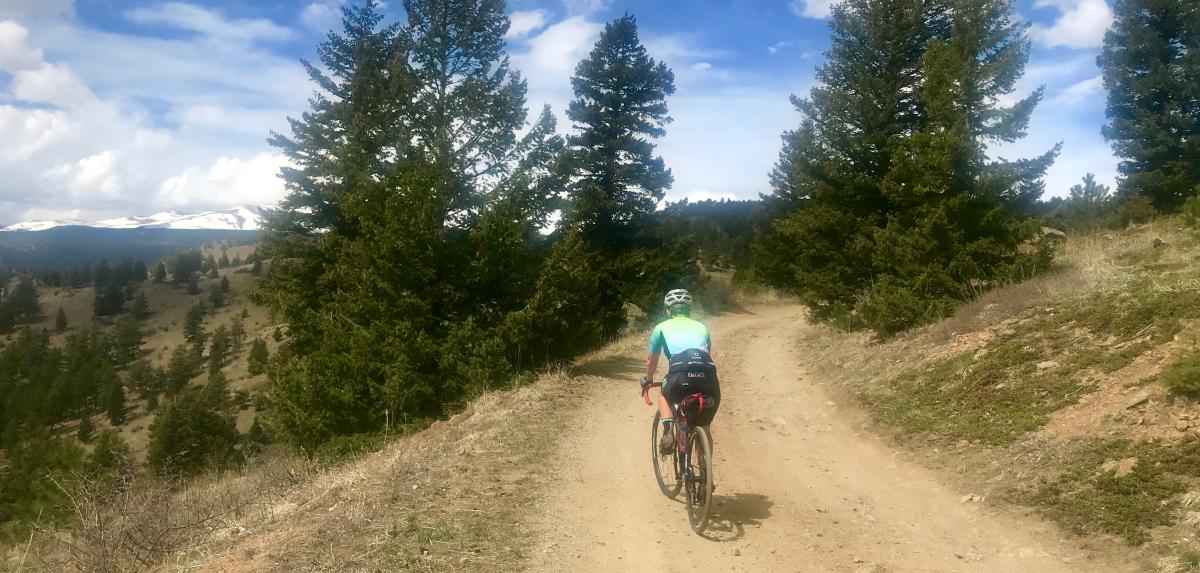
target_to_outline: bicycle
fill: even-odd
[[[669,475],[661,462],[667,457],[659,451],[661,416],[656,407],[651,434],[651,456],[657,482],[661,492],[669,498],[674,499],[682,489],[686,491],[685,503],[691,528],[699,535],[708,527],[714,486],[712,478],[711,437],[706,426],[693,426],[677,419],[673,426],[676,433],[676,446],[670,455],[672,461]],[[643,384],[642,396],[647,405],[654,405],[649,396],[649,388],[662,387],[661,383]]]

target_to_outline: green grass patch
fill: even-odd
[[[1102,532],[1120,536],[1132,545],[1140,545],[1150,539],[1150,528],[1173,524],[1178,504],[1176,498],[1200,477],[1200,439],[1190,438],[1178,444],[1151,442],[1135,443],[1123,440],[1087,440],[1068,456],[1062,464],[1067,470],[1053,479],[1045,479],[1016,495],[1019,502],[1038,507],[1044,514],[1069,530],[1080,534]],[[1113,471],[1100,469],[1106,461],[1137,458],[1137,463],[1127,475],[1118,478]]]
[[[1147,280],[1131,283],[1127,289],[1074,299],[1052,307],[1038,308],[1027,313],[986,346],[982,355],[970,353],[943,359],[902,373],[886,387],[864,390],[860,396],[874,413],[906,436],[919,435],[950,440],[974,440],[993,445],[1009,444],[1044,425],[1053,412],[1069,405],[1093,387],[1090,381],[1100,374],[1110,374],[1124,368],[1146,352],[1173,339],[1190,319],[1200,319],[1200,292],[1181,280],[1156,283]],[[1200,356],[1192,356],[1164,375],[1164,381],[1181,393],[1200,396]]]
[[[1159,380],[1174,394],[1195,398],[1200,396],[1200,352],[1194,349],[1179,356],[1167,365],[1159,375]]]
[[[1002,343],[977,360],[968,353],[939,361],[928,367],[911,371],[898,377],[887,391],[865,392],[861,397],[875,413],[907,434],[930,435],[951,440],[965,439],[995,445],[1010,443],[1024,434],[1041,426],[1049,414],[1075,401],[1086,386],[1055,370],[1039,372],[1036,367],[1041,355],[1038,350],[1018,340],[1010,340]]]

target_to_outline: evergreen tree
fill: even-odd
[[[99,433],[88,461],[89,470],[94,475],[105,475],[112,476],[133,474],[135,461],[130,447],[115,429],[105,429]]]
[[[929,41],[948,37],[948,12],[942,0],[848,0],[835,5],[830,22],[832,41],[824,64],[816,71],[819,83],[805,100],[793,95],[792,102],[803,118],[798,129],[784,134],[784,145],[770,179],[774,190],[767,203],[773,219],[753,247],[753,271],[760,280],[797,292],[819,320],[846,314],[874,275],[871,266],[863,263],[873,258],[876,229],[885,226],[891,206],[882,186],[902,143],[925,124],[925,111],[921,102],[922,60]]]
[[[1123,197],[1144,194],[1160,212],[1174,212],[1200,185],[1200,28],[1200,6],[1193,0],[1113,0],[1115,20],[1105,35],[1103,50],[1098,60],[1107,90],[1107,124],[1102,131],[1121,159],[1119,191]]]
[[[28,275],[22,275],[17,279],[16,284],[4,302],[16,322],[28,322],[41,317],[41,312],[37,287],[32,276]]]
[[[1042,177],[1057,155],[1060,145],[1037,158],[1017,161],[989,160],[987,146],[1023,139],[1030,117],[1042,94],[1042,89],[1006,108],[996,102],[1012,93],[1028,59],[1027,23],[1013,21],[1010,0],[956,0],[953,4],[951,39],[931,41],[925,54],[922,99],[928,117],[923,129],[905,142],[884,183],[884,192],[894,205],[886,227],[877,233],[873,267],[879,276],[857,305],[858,314],[867,325],[884,335],[946,316],[958,303],[1000,282],[1030,276],[1048,267],[1051,253],[1045,249],[1026,254],[1019,249],[1039,231],[1036,221],[1029,220],[1044,189]]]
[[[101,379],[106,380],[101,401],[110,422],[113,426],[119,426],[125,423],[127,414],[126,405],[126,398],[121,380],[109,369],[101,375]]]
[[[1063,202],[1061,209],[1069,228],[1095,230],[1104,224],[1112,202],[1109,187],[1097,182],[1093,174],[1088,172],[1084,177],[1082,182],[1071,187],[1069,198]]]
[[[203,322],[207,311],[206,307],[201,301],[191,307],[185,316],[183,327],[184,340],[202,349],[207,339],[207,335],[205,331]]]
[[[191,380],[200,373],[200,365],[193,350],[182,345],[175,348],[169,361],[165,375],[167,391],[172,394],[176,393],[185,388]]]
[[[194,277],[188,280],[186,290],[187,294],[192,295],[197,295],[201,293],[198,280]]]
[[[63,308],[59,307],[55,317],[55,330],[58,332],[65,332],[68,327],[68,320],[65,312]]]
[[[651,139],[662,137],[669,120],[666,98],[675,92],[674,75],[664,64],[649,57],[639,39],[635,18],[627,15],[607,24],[592,52],[577,67],[572,82],[575,94],[567,113],[578,131],[568,141],[577,178],[570,191],[569,226],[578,229],[589,244],[607,248],[612,242],[627,242],[642,229],[673,178],[661,158],[655,155]]]
[[[221,257],[218,259],[217,264],[220,268],[226,268],[231,266],[231,262],[226,252],[223,251]]]
[[[244,320],[241,316],[237,316],[232,321],[229,329],[230,345],[231,354],[235,355],[240,354],[245,343],[246,333]]]
[[[211,339],[209,349],[209,364],[208,369],[210,376],[217,374],[225,364],[228,358],[230,352],[231,342],[228,330],[225,325],[220,325],[215,330]]]
[[[269,357],[267,346],[264,340],[256,337],[251,346],[247,360],[248,373],[252,376],[256,376],[265,373]]]
[[[195,249],[189,249],[176,254],[172,259],[172,274],[174,282],[179,283],[190,283],[201,271],[204,264],[204,260],[200,251]]]
[[[484,220],[499,221],[499,209],[513,209],[543,177],[531,176],[516,182],[518,174],[543,174],[547,171],[526,161],[555,141],[540,122],[525,139],[516,137],[525,120],[525,84],[509,69],[503,41],[509,23],[499,0],[407,0],[404,5],[407,18],[404,26],[380,26],[381,18],[372,3],[346,9],[343,29],[319,47],[326,72],[309,65],[310,74],[330,97],[313,99],[313,111],[294,123],[291,136],[273,139],[298,168],[283,172],[290,194],[269,224],[264,256],[272,258],[271,271],[262,282],[262,294],[288,326],[290,350],[270,383],[276,421],[292,442],[311,447],[334,435],[375,431],[390,417],[438,412],[442,402],[466,391],[466,386],[492,383],[512,375],[500,329],[506,312],[520,307],[522,300],[488,300],[478,276],[493,277],[510,259],[490,257],[484,237],[504,236],[525,241],[525,233],[497,224],[491,232],[481,232]]]
[[[90,416],[86,414],[80,418],[77,431],[77,436],[80,441],[84,443],[90,443],[94,436],[95,428]]]
[[[167,271],[166,264],[160,261],[155,267],[153,281],[156,283],[162,283],[166,282],[167,278]]]
[[[215,314],[217,310],[225,304],[225,295],[223,290],[219,284],[215,284],[210,287],[208,301],[212,312]]]
[[[150,308],[148,300],[144,292],[139,292],[134,301],[131,311],[131,315],[136,320],[143,320],[150,315]]]
[[[217,279],[220,275],[217,267],[213,266],[208,273],[208,278],[213,279]]]
[[[223,276],[219,285],[221,292],[226,293],[230,292],[230,283],[227,276]]]
[[[250,272],[252,276],[258,276],[262,273],[263,265],[261,259],[256,258],[251,268]]]
[[[231,262],[231,266],[235,267],[239,267],[243,265],[243,260],[239,253],[235,255]]]
[[[131,317],[125,317],[118,320],[113,326],[113,341],[114,361],[119,366],[128,365],[138,358],[141,350],[144,334],[138,321]]]
[[[237,459],[235,448],[239,438],[233,419],[211,408],[203,392],[194,389],[181,393],[164,407],[150,426],[150,441],[147,454],[147,463],[158,476],[175,478],[193,476],[209,468],[224,469]]]

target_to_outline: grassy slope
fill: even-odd
[[[1199,502],[1200,434],[1193,426],[1200,410],[1191,400],[1168,392],[1160,373],[1166,366],[1176,381],[1187,378],[1193,353],[1200,331],[1200,244],[1176,219],[1166,219],[1137,229],[1069,238],[1054,273],[990,293],[946,321],[883,343],[864,336],[824,330],[804,342],[817,368],[859,398],[883,428],[933,463],[953,468],[965,485],[1034,509],[1075,533],[1119,537],[1159,561],[1160,570],[1188,570],[1199,547],[1191,533],[1200,519],[1189,507]]]
[[[252,393],[265,385],[266,375],[249,376],[246,360],[250,342],[256,337],[263,337],[273,355],[277,345],[271,336],[275,327],[267,310],[250,302],[245,294],[251,289],[254,278],[249,274],[250,264],[219,270],[220,276],[229,278],[231,290],[226,305],[205,320],[206,329],[211,333],[219,324],[227,325],[245,310],[250,315],[245,321],[247,341],[240,354],[234,356],[224,370],[233,392],[244,391]],[[186,313],[198,300],[207,298],[211,285],[218,284],[220,279],[203,278],[199,281],[201,295],[188,295],[183,285],[144,283],[142,288],[148,299],[152,313],[142,324],[145,335],[142,351],[143,358],[156,366],[165,367],[175,347],[183,343],[182,327]],[[94,289],[89,287],[81,289],[42,289],[39,293],[43,317],[42,321],[32,326],[53,331],[56,312],[61,306],[68,317],[68,332],[52,335],[52,342],[60,347],[72,331],[93,326],[107,326],[112,320],[97,319],[93,314]],[[139,460],[144,456],[148,441],[148,429],[154,418],[154,413],[146,411],[145,402],[128,391],[128,421],[121,428],[122,435],[130,444]],[[247,431],[258,413],[251,407],[239,412],[237,421],[239,431]],[[228,248],[229,259],[239,255],[244,259],[254,251],[254,245]],[[98,429],[110,427],[106,417],[100,413],[92,418]],[[192,384],[203,384],[207,379],[206,372],[193,380]],[[202,253],[219,258],[221,251],[204,249]]]

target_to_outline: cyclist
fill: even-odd
[[[673,422],[681,403],[698,394],[705,395],[707,401],[698,404],[710,421],[720,400],[720,389],[715,366],[711,358],[711,340],[708,329],[701,323],[689,317],[693,298],[687,290],[677,289],[668,292],[664,299],[664,305],[670,317],[656,326],[650,336],[646,372],[642,382],[643,386],[652,383],[657,369],[660,352],[666,355],[669,365],[658,402],[658,406],[663,425],[662,439],[659,446],[664,455],[669,454],[676,444]]]

